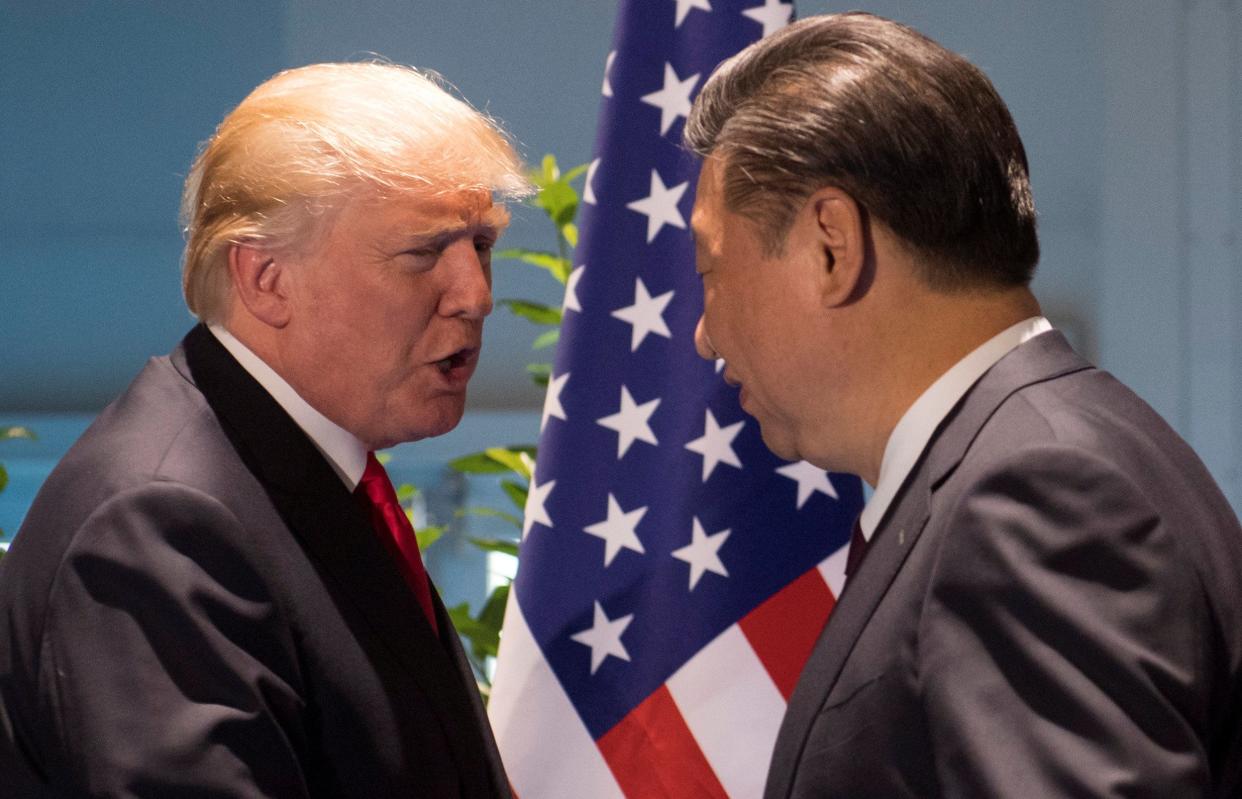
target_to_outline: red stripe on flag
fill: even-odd
[[[835,597],[817,568],[813,568],[760,605],[740,620],[739,626],[784,698],[788,700],[817,639],[835,604]]]
[[[596,742],[625,796],[646,799],[681,799],[685,797],[717,797],[727,799],[727,794],[698,745],[667,687],[661,686]]]

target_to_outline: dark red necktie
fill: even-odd
[[[856,520],[854,525],[846,561],[845,572],[846,578],[849,579],[861,564],[867,549],[868,543],[862,532],[860,520]]]
[[[437,636],[438,630],[432,603],[429,579],[419,551],[413,527],[399,501],[388,475],[373,453],[368,453],[365,469],[357,489],[370,501],[372,524],[378,534],[389,537],[395,545],[401,556],[400,565],[405,578]]]

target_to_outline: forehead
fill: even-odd
[[[696,236],[703,236],[717,232],[722,221],[721,188],[723,167],[721,158],[709,155],[703,162],[697,186],[694,207],[692,212],[691,225]]]
[[[387,196],[370,195],[354,199],[341,209],[334,232],[338,235],[351,236],[403,237],[432,236],[448,232],[475,229],[489,229],[499,232],[508,223],[508,214],[504,207],[493,202],[490,192],[483,190],[470,190],[435,194],[418,194],[410,193]]]

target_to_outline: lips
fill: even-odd
[[[436,367],[443,373],[447,374],[453,370],[474,364],[477,360],[480,348],[474,347],[465,347],[451,353],[440,359],[433,362]]]
[[[479,347],[464,347],[450,353],[439,359],[432,362],[432,364],[447,383],[453,386],[460,386],[469,380],[479,359]]]

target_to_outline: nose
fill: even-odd
[[[480,255],[472,240],[466,239],[452,243],[441,256],[445,261],[448,284],[441,298],[440,309],[442,315],[480,320],[490,314],[493,308],[491,285],[490,258],[488,254]]]
[[[699,356],[707,360],[715,360],[720,357],[707,334],[705,327],[705,317],[701,315],[695,329],[694,339],[696,350]]]

